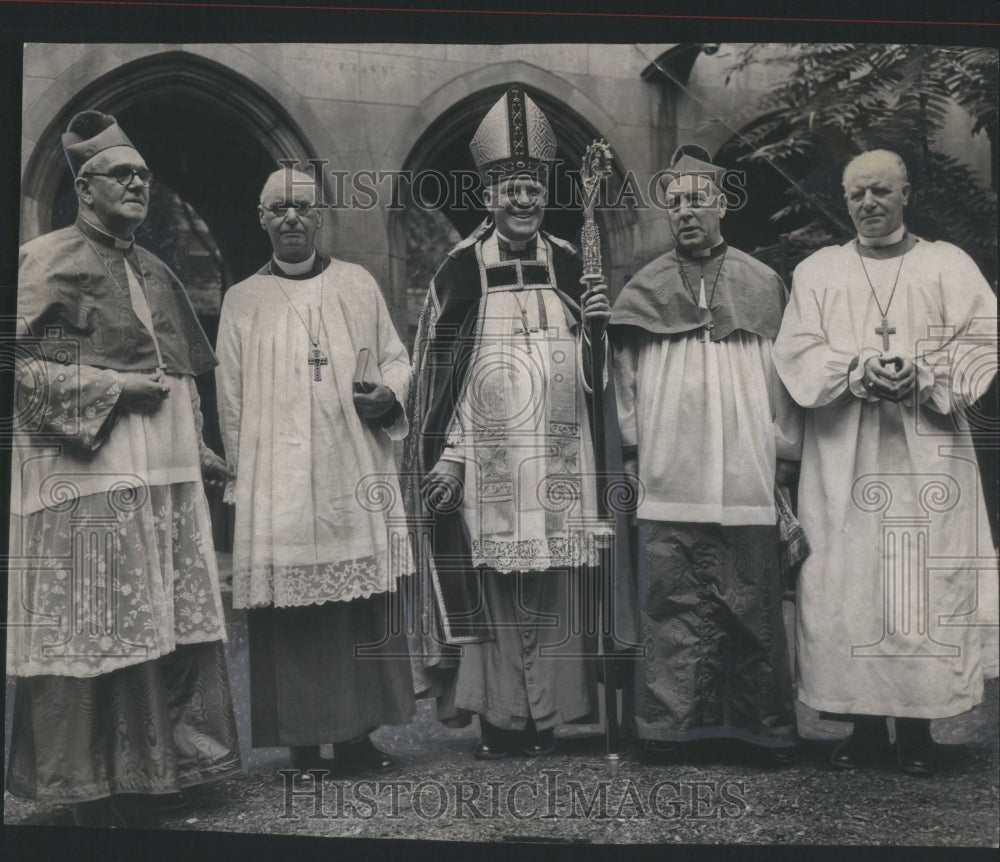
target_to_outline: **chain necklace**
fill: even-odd
[[[120,293],[127,295],[131,298],[131,291],[123,287],[115,275],[108,261],[100,252],[94,242],[76,225],[77,230],[103,265],[108,275]],[[154,328],[150,325],[149,330],[157,360],[157,372],[162,375],[165,371],[165,366],[156,334]],[[138,274],[142,292],[148,307],[148,292],[143,272],[140,267]],[[123,266],[129,267],[128,263],[123,261]],[[152,313],[150,308],[150,320]]]
[[[530,332],[538,332],[538,327],[530,327],[527,309],[527,303],[522,304],[518,294],[526,291],[520,290],[511,292],[520,311],[520,321],[522,325],[521,329],[514,328],[515,333],[523,333],[525,341],[526,351],[529,355],[532,351],[530,339]],[[515,317],[515,324],[517,320]]]
[[[534,259],[537,247],[537,234],[533,238],[522,243],[509,240],[497,233],[497,245],[502,261],[507,254],[506,260],[511,261],[529,260]],[[527,292],[523,286],[511,291],[520,312],[520,321],[515,315],[514,320],[514,334],[524,334],[526,353],[532,353],[530,333],[539,331],[539,326],[530,326],[527,310],[527,301],[522,304],[519,294]],[[540,328],[545,329],[544,323],[541,319],[543,315],[543,307],[539,299]],[[521,272],[518,264],[518,272]],[[516,326],[520,322],[521,327]]]
[[[700,295],[696,296],[693,288],[689,281],[679,255],[675,247],[675,256],[684,285],[696,306],[711,310],[713,304],[717,286],[721,274],[728,247],[722,254],[717,272],[711,288],[711,292],[706,305],[702,305],[701,301],[704,296],[704,265],[700,263],[701,272],[700,285]],[[708,341],[709,331],[714,328],[714,323],[710,321],[701,328],[700,335],[700,341],[704,343]]]
[[[889,327],[887,316],[891,306],[898,283],[903,263],[908,250],[905,250],[901,256],[895,279],[893,283],[888,301],[884,309],[881,305],[860,251],[860,244],[855,239],[855,248],[872,295],[881,315],[881,326],[875,328],[875,333],[882,337],[882,346],[884,353],[890,349],[889,336],[896,333],[896,327]]]
[[[310,354],[306,361],[313,369],[313,382],[322,381],[321,367],[329,365],[329,359],[323,355],[319,348],[319,337],[322,324],[322,315],[321,317],[325,280],[325,268],[321,273],[320,294],[318,308],[319,323],[316,336],[312,337],[311,325],[303,318],[273,271],[273,263],[269,263],[267,270],[281,291],[292,310],[305,329],[311,346]],[[311,323],[311,304],[308,311]]]

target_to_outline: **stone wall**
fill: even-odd
[[[248,135],[274,158],[286,155],[324,159],[336,171],[400,171],[423,136],[451,119],[465,99],[516,80],[554,100],[611,144],[619,169],[632,174],[643,193],[678,142],[699,142],[713,153],[754,116],[753,104],[772,82],[768,68],[754,69],[727,83],[725,77],[733,46],[711,55],[699,53],[686,71],[683,90],[665,76],[648,74],[652,64],[667,53],[670,44],[600,45],[574,44],[517,45],[353,44],[91,44],[53,45],[27,44],[24,49],[21,241],[51,229],[48,220],[56,180],[65,170],[57,139],[71,112],[87,107],[139,103],[159,77],[172,71],[178,93],[188,87],[193,99],[209,91],[236,107],[246,126],[231,129],[232,148],[247,146]],[[406,297],[405,234],[395,225],[382,197],[373,208],[342,208],[327,218],[319,242],[324,251],[366,266],[384,288],[396,322],[404,331],[412,311]],[[670,244],[664,211],[640,206],[611,222],[607,265],[613,287]],[[968,122],[957,116],[945,133],[947,144],[973,163],[989,181],[989,145],[968,136]],[[211,226],[212,214],[198,209]]]

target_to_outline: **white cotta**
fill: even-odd
[[[904,257],[866,258],[867,279],[854,244],[820,250],[795,270],[791,300],[775,345],[775,365],[787,389],[806,411],[798,512],[813,549],[800,574],[797,602],[799,697],[808,705],[823,711],[933,718],[958,714],[982,700],[982,678],[997,674],[997,567],[976,458],[964,411],[987,390],[996,372],[996,298],[971,258],[949,243],[917,241]],[[864,361],[882,350],[882,315],[871,289],[885,310],[898,271],[898,285],[888,313],[891,351],[917,359],[917,389],[913,399],[897,404],[868,395],[861,383]]]
[[[384,383],[404,404],[409,380],[409,363],[375,279],[360,266],[334,260],[320,275],[300,280],[257,274],[227,291],[220,322],[217,379],[220,421],[227,456],[238,474],[227,495],[236,505],[233,589],[234,607],[285,607],[353,600],[396,589],[398,576],[412,572],[393,447],[409,430],[403,415],[388,429],[374,427],[360,418],[353,402],[353,381],[359,349],[367,348],[378,365]],[[320,366],[321,379],[315,381],[309,327],[328,366]]]
[[[712,523],[726,525],[775,525],[774,482],[776,457],[798,459],[802,416],[774,372],[771,340],[741,330],[718,342],[702,341],[698,334],[668,337],[631,329],[616,350],[615,373],[623,446],[638,446],[638,469],[643,492],[636,514],[642,520]]]

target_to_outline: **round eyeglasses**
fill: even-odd
[[[134,178],[138,178],[141,183],[145,185],[151,185],[155,176],[147,167],[142,167],[122,166],[107,172],[86,171],[83,176],[96,176],[109,177],[122,186],[127,186],[131,184]]]
[[[272,204],[262,208],[276,217],[284,217],[290,209],[295,211],[297,215],[301,217],[310,215],[313,210],[321,208],[317,205],[298,202],[300,203],[292,203]]]

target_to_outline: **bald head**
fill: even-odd
[[[883,173],[892,173],[903,183],[908,183],[908,173],[904,160],[896,153],[885,148],[863,152],[849,161],[844,170],[843,177],[843,184],[846,189],[849,177],[853,172],[876,169]]]
[[[895,234],[903,225],[904,209],[908,203],[910,190],[905,164],[897,154],[888,150],[873,150],[861,154],[850,161],[846,167],[843,176],[844,194],[848,210],[860,238],[874,241]]]
[[[322,223],[322,208],[317,205],[316,187],[314,179],[306,173],[283,167],[269,176],[262,188],[258,210],[261,227],[268,233],[277,260],[288,263],[307,261],[313,253],[316,234]]]
[[[305,192],[308,196],[310,202],[315,202],[315,181],[311,176],[301,171],[289,168],[280,168],[268,176],[261,191],[260,202],[263,206],[275,201],[279,202],[297,200]]]

